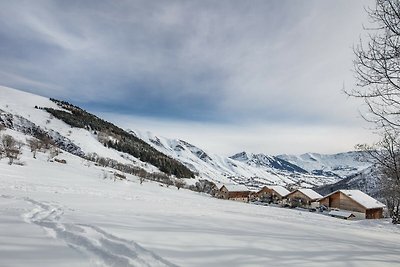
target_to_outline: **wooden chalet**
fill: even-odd
[[[318,202],[317,202],[322,196],[313,190],[311,189],[300,188],[286,195],[286,203],[293,207],[311,208],[312,207],[317,206]]]
[[[329,209],[337,209],[341,210],[350,211],[359,219],[378,219],[383,217],[383,209],[385,205],[359,190],[338,190],[324,197],[319,200],[320,205],[323,205]]]
[[[218,198],[231,200],[243,202],[249,202],[249,199],[251,192],[247,187],[240,185],[224,185],[218,190],[220,191],[216,194]]]
[[[290,193],[287,189],[282,186],[274,185],[272,186],[264,186],[261,190],[256,193],[256,199],[259,201],[271,203],[280,203],[284,197]]]

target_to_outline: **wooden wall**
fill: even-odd
[[[379,208],[375,209],[370,209],[366,211],[366,219],[378,219],[383,218],[383,210],[382,208]]]
[[[341,192],[339,191],[325,198],[320,201],[320,204],[331,208],[335,208],[352,211],[360,212],[365,213],[366,209],[362,206]]]
[[[382,218],[383,216],[383,210],[382,208],[372,209],[367,209],[346,195],[341,192],[336,192],[330,196],[323,199],[320,202],[321,205],[325,205],[326,207],[335,208],[352,211],[357,215],[356,217],[360,218],[362,217],[368,219],[375,219]],[[363,214],[363,216],[359,215]]]
[[[319,201],[321,206],[322,205],[323,205],[327,207],[330,207],[330,204],[329,197],[325,197],[327,198],[324,198]]]
[[[292,205],[300,205],[298,206],[303,207],[308,208],[309,207],[311,203],[311,199],[299,191],[295,191],[287,196],[287,198]]]
[[[341,192],[339,192],[340,194],[340,206],[339,204],[340,209],[348,210],[353,211],[365,213],[367,209],[356,202],[352,199]]]

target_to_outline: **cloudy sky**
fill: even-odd
[[[110,120],[125,128],[148,130],[167,137],[184,139],[212,152],[227,155],[244,150],[271,154],[312,152],[329,153],[351,150],[356,143],[371,142],[374,138],[366,123],[359,116],[360,103],[346,97],[341,90],[355,86],[352,70],[352,47],[364,35],[363,28],[368,22],[364,7],[374,5],[372,1],[347,0],[325,1],[321,0],[221,1],[110,1],[31,1],[5,0],[0,3],[0,84],[50,97],[68,100]]]

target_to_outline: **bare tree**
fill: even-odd
[[[45,145],[41,140],[34,138],[30,138],[32,139],[27,139],[27,143],[29,147],[30,148],[33,155],[33,158],[37,158],[36,157],[37,152],[41,150]]]
[[[1,142],[0,144],[0,161],[5,155],[5,150]],[[2,138],[2,136],[0,136],[0,141]]]
[[[361,41],[354,49],[355,56],[354,65],[357,81],[357,87],[352,90],[345,92],[350,96],[363,99],[367,106],[371,116],[363,115],[367,121],[374,122],[379,127],[385,127],[400,128],[400,24],[400,0],[376,0],[376,4],[375,8],[367,10],[370,19],[374,26],[373,28],[367,28],[369,39],[367,43]]]
[[[396,224],[400,223],[400,136],[397,131],[390,131],[386,130],[383,135],[382,140],[373,146],[363,145],[358,145],[358,149],[362,151],[366,151],[370,157],[374,160],[378,168],[380,176],[380,191],[386,202],[390,217],[392,218],[392,223]]]
[[[104,170],[102,170],[102,178],[104,179],[108,179],[109,177],[108,172]]]
[[[376,0],[376,7],[366,9],[373,27],[367,28],[368,34],[368,42],[362,41],[354,48],[355,57],[354,64],[357,82],[357,87],[352,90],[346,92],[349,96],[362,99],[368,108],[368,114],[363,114],[364,119],[373,123],[382,134],[382,140],[373,146],[364,145],[357,147],[361,150],[367,151],[374,160],[380,171],[380,191],[386,202],[393,223],[399,223],[400,185],[400,145],[399,141],[400,125],[400,0]]]
[[[60,149],[54,146],[51,146],[49,150],[48,158],[48,162],[49,161],[53,159],[61,153]]]
[[[12,165],[15,159],[19,159],[18,158],[21,153],[21,149],[23,144],[12,137],[13,136],[7,135],[3,135],[1,139],[1,149],[3,153],[9,160],[9,164]]]
[[[374,122],[379,127],[389,127],[400,128],[400,26],[400,0],[377,0],[375,8],[368,8],[367,11],[370,19],[374,26],[373,28],[365,28],[368,32],[369,40],[366,42],[361,41],[354,49],[355,56],[354,65],[357,81],[357,87],[349,91],[344,91],[350,96],[363,99],[367,106],[371,116],[363,116],[367,121]]]

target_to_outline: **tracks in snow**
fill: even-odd
[[[86,224],[63,223],[59,221],[64,212],[62,207],[53,203],[49,203],[39,202],[29,198],[24,198],[24,200],[36,206],[32,211],[24,215],[26,221],[37,225],[47,230],[52,236],[65,242],[70,246],[86,254],[95,261],[107,266],[123,267],[144,266],[176,266],[137,244],[136,242],[117,237],[95,226]]]

